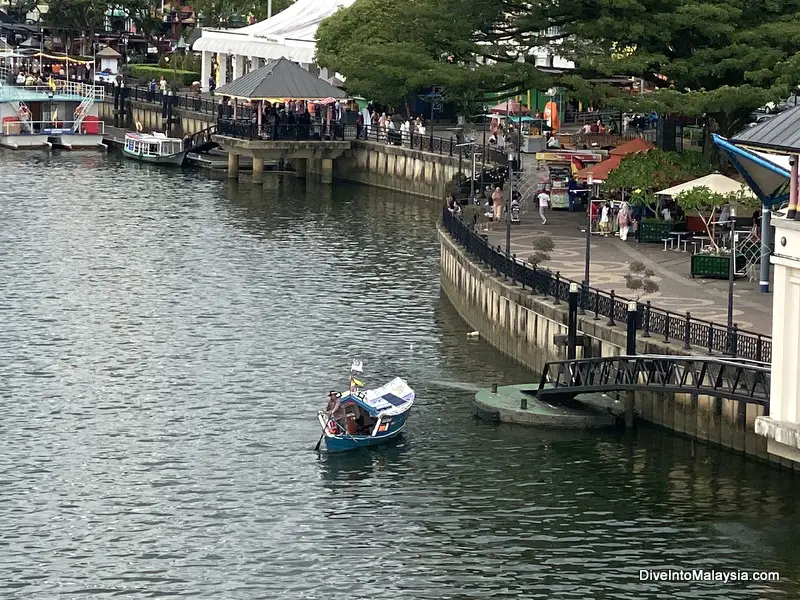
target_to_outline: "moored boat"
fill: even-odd
[[[138,161],[158,164],[182,166],[186,158],[187,152],[181,139],[171,138],[160,132],[154,132],[150,134],[132,133],[126,133],[123,148],[123,154]]]
[[[317,445],[317,450],[324,439],[328,452],[339,452],[372,446],[385,443],[399,436],[403,430],[415,399],[415,392],[404,379],[397,377],[378,388],[362,390],[363,384],[356,378],[363,371],[361,361],[355,359],[351,367],[350,388],[344,392],[330,391],[327,407],[317,413],[322,430],[320,441]]]

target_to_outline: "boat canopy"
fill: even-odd
[[[342,400],[343,403],[351,400],[369,412],[372,416],[377,417],[383,415],[389,416],[402,414],[410,409],[416,396],[414,392],[403,379],[398,377],[378,388],[366,390],[357,395],[347,393]]]

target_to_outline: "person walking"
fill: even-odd
[[[624,201],[618,213],[619,236],[622,241],[626,242],[631,223],[631,210],[627,202]]]
[[[539,213],[542,220],[542,224],[544,225],[547,223],[546,212],[550,205],[550,196],[545,189],[540,192],[537,197],[539,204]]]
[[[599,229],[602,237],[608,237],[610,228],[611,210],[611,204],[607,201],[602,205],[600,220],[599,225]]]

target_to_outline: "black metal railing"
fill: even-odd
[[[442,225],[457,242],[472,256],[493,270],[496,274],[509,279],[534,293],[562,302],[568,301],[570,284],[577,283],[582,291],[581,307],[587,316],[596,320],[605,319],[608,325],[625,325],[628,306],[630,299],[616,295],[614,291],[606,292],[563,277],[547,269],[534,267],[513,255],[509,257],[499,247],[495,248],[490,245],[486,236],[482,236],[475,232],[473,227],[452,214],[445,206],[442,215]],[[695,318],[689,312],[677,313],[652,306],[650,301],[637,304],[637,329],[642,331],[642,337],[655,339],[667,343],[680,343],[684,350],[703,350],[711,354],[715,352],[745,359],[767,363],[771,362],[772,341],[770,336],[739,329],[736,325],[729,331],[726,325]]]
[[[337,141],[349,139],[355,139],[355,134],[346,126],[336,123],[286,124],[264,124],[260,126],[251,120],[239,119],[218,119],[216,127],[216,134],[232,137],[253,140],[266,140],[277,141],[281,140],[298,141]]]
[[[623,356],[548,362],[544,367],[537,394],[538,398],[552,402],[562,399],[568,399],[582,393],[647,390],[666,393],[681,393],[705,395],[762,405],[768,410],[770,398],[771,368],[761,363],[709,357],[655,356]]]

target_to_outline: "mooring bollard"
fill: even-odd
[[[496,383],[492,383],[491,386],[491,393],[496,394],[498,389],[498,384]]]

